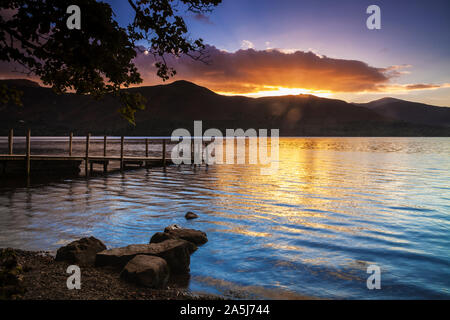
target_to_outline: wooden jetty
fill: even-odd
[[[82,155],[73,155],[73,132],[69,136],[68,150],[67,155],[39,155],[31,154],[31,132],[29,129],[26,136],[26,150],[25,154],[14,154],[14,141],[13,130],[10,130],[8,138],[8,154],[0,154],[0,174],[7,175],[21,175],[29,177],[32,174],[73,175],[78,175],[81,171],[80,166],[84,162],[85,175],[88,176],[93,173],[94,164],[98,164],[103,166],[103,172],[106,173],[111,162],[117,162],[121,171],[131,168],[142,167],[165,167],[172,163],[171,159],[166,159],[166,139],[162,139],[162,148],[160,157],[149,157],[149,139],[145,139],[145,155],[141,156],[126,156],[124,153],[125,137],[120,137],[120,154],[115,156],[107,155],[107,145],[108,137],[104,135],[103,142],[103,156],[90,155],[90,150],[91,134],[86,135],[85,153]]]

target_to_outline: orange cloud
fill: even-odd
[[[213,46],[207,46],[206,51],[209,57],[207,64],[193,60],[185,55],[178,58],[170,56],[165,57],[168,64],[176,69],[177,75],[173,80],[186,80],[194,82],[221,94],[239,94],[257,97],[262,96],[307,93],[326,97],[336,93],[390,93],[405,92],[415,90],[431,90],[450,87],[450,84],[396,84],[393,80],[407,72],[403,70],[411,65],[398,65],[381,68],[373,67],[362,61],[330,58],[310,51],[306,52],[293,49],[286,50],[276,49],[259,50],[251,49],[229,52],[218,49]],[[161,83],[161,79],[156,76],[155,59],[152,55],[143,53],[139,51],[135,63],[144,80],[144,85],[153,85]],[[0,78],[23,78],[24,74],[10,72],[19,66],[15,63],[0,61]]]
[[[245,94],[251,96],[263,92],[274,91],[283,92],[306,91],[304,92],[348,93],[421,90],[441,88],[447,85],[427,84],[413,84],[403,85],[392,83],[392,80],[408,72],[403,69],[412,67],[408,65],[398,65],[381,68],[373,67],[362,61],[330,58],[310,51],[288,50],[277,49],[257,50],[251,48],[234,52],[229,52],[217,49],[213,46],[207,46],[206,51],[209,56],[209,63],[207,64],[184,57],[176,58],[166,57],[167,62],[177,70],[177,75],[175,79],[183,79],[205,86],[214,91],[227,94]],[[159,81],[155,76],[154,60],[152,56],[139,55],[136,59],[136,63],[147,85],[154,84]]]
[[[234,93],[252,93],[260,91],[268,87],[301,88],[308,90],[318,90],[338,92],[358,92],[371,90],[376,91],[378,86],[386,83],[392,78],[395,71],[390,69],[373,67],[361,61],[329,58],[312,52],[293,51],[282,51],[274,49],[259,51],[252,49],[226,52],[209,45],[207,49],[210,63],[206,64],[183,56],[177,59],[168,57],[167,62],[177,70],[177,79],[185,79],[205,86],[215,91]],[[136,60],[139,69],[147,83],[152,83],[155,79],[154,74],[153,57],[140,55]]]

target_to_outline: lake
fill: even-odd
[[[98,176],[45,182],[33,181],[30,187],[2,183],[0,187],[0,246],[32,250],[55,250],[66,243],[84,236],[96,236],[110,248],[136,243],[147,243],[153,234],[172,224],[205,231],[210,241],[191,256],[191,276],[188,287],[194,292],[214,293],[236,298],[294,299],[304,296],[351,299],[415,299],[450,299],[450,138],[280,138],[280,153],[279,171],[270,175],[261,175],[259,165],[228,165],[168,167],[165,173],[161,168],[141,169]],[[367,290],[368,265],[378,265],[381,270],[381,290]],[[138,141],[127,145],[126,153],[142,154],[143,143]],[[40,153],[49,146],[49,140],[32,141],[33,152]],[[50,144],[52,153],[63,152],[67,142],[61,141]],[[183,215],[188,211],[199,213],[200,219],[186,221]],[[81,140],[75,143],[74,151],[82,154],[84,146]],[[93,147],[101,155],[103,146],[99,140]],[[111,150],[116,150],[117,144],[111,144]],[[6,142],[2,139],[2,154]],[[154,153],[159,146],[152,146]]]

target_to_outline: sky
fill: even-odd
[[[365,102],[388,96],[442,106],[450,106],[450,0],[415,1],[411,0],[382,1],[346,0],[335,1],[321,0],[257,0],[224,0],[211,14],[205,15],[186,14],[185,18],[192,38],[201,38],[212,48],[212,61],[209,67],[181,58],[172,62],[179,71],[177,79],[191,80],[220,93],[254,96],[307,93],[354,102]],[[365,10],[374,3],[381,8],[381,30],[369,30],[365,24],[369,15]],[[145,70],[145,57],[140,57],[139,65]],[[150,84],[157,80],[148,74],[146,78]],[[119,7],[126,4],[122,1],[114,1],[113,7],[119,3]]]
[[[388,96],[440,106],[450,106],[450,0],[390,0],[386,1],[346,0],[225,0],[210,13],[203,15],[180,11],[186,22],[192,39],[203,38],[210,56],[208,65],[186,57],[166,59],[177,71],[177,75],[169,81],[187,80],[206,87],[218,93],[230,95],[244,95],[252,97],[303,93],[355,102],[366,102]],[[135,61],[146,85],[152,85],[164,83],[156,75],[153,56],[140,53]],[[126,0],[104,0],[111,5],[120,24],[126,26],[133,17],[133,11]],[[369,30],[365,24],[369,15],[365,12],[369,5],[378,5],[381,10],[381,30]]]

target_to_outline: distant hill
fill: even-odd
[[[379,115],[398,120],[416,124],[438,126],[450,126],[450,108],[446,107],[439,107],[392,98],[385,98],[362,104],[358,104],[359,106],[363,106],[378,113]]]
[[[10,79],[8,80],[0,80],[0,84],[5,84],[17,87],[40,87],[40,86],[37,82],[26,79]]]
[[[407,120],[400,115],[384,114],[373,104],[356,105],[339,100],[321,98],[310,95],[252,98],[240,96],[225,96],[217,94],[205,88],[186,81],[177,81],[167,85],[140,87],[127,89],[132,92],[139,92],[147,98],[147,109],[136,113],[136,127],[129,125],[117,112],[119,103],[109,96],[97,101],[87,96],[72,94],[56,95],[51,89],[42,87],[28,80],[4,80],[0,83],[6,83],[23,91],[23,108],[12,105],[0,107],[0,135],[6,135],[9,128],[14,128],[17,134],[24,133],[26,128],[31,128],[34,135],[67,135],[71,130],[77,135],[83,135],[89,132],[96,135],[170,135],[175,128],[185,128],[192,131],[193,120],[203,120],[204,129],[215,128],[223,130],[227,128],[256,128],[279,128],[282,136],[450,136],[449,121],[421,124]],[[404,104],[415,108],[415,103],[403,101]],[[436,107],[429,106],[429,112],[433,113]]]

